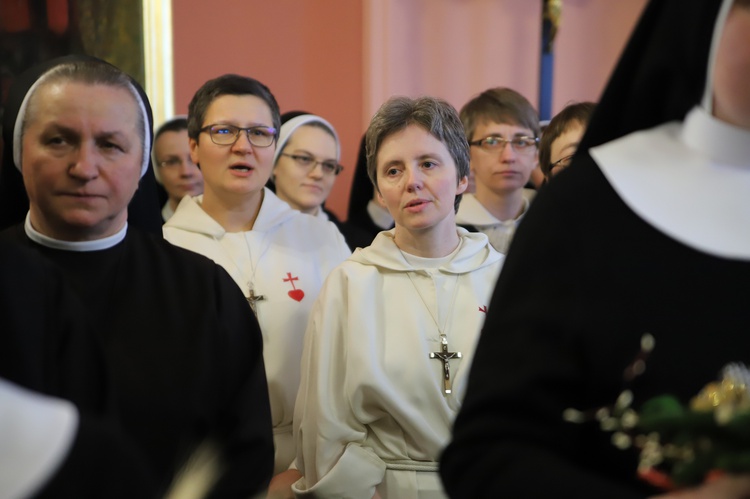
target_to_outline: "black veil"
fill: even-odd
[[[607,84],[584,137],[578,150],[582,152],[638,130],[650,128],[669,121],[682,120],[690,109],[700,103],[705,86],[709,56],[715,24],[722,2],[718,0],[652,0],[646,7]]]

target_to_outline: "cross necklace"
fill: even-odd
[[[257,318],[257,302],[265,300],[265,296],[261,294],[256,295],[254,287],[254,278],[256,269],[256,265],[253,261],[252,252],[248,241],[246,232],[242,232],[242,237],[245,243],[248,255],[251,270],[246,283],[248,292],[247,293],[246,299],[253,312]],[[240,277],[245,277],[245,272],[243,272],[241,266],[232,257],[230,253],[219,240],[213,237],[236,268]],[[265,252],[265,249],[261,255],[261,258]]]
[[[448,341],[445,329],[449,322],[454,308],[457,295],[458,283],[459,274],[455,274],[455,279],[453,289],[453,293],[448,312],[442,327],[438,324],[439,310],[439,306],[436,311],[438,315],[433,314],[431,310],[413,279],[410,271],[407,271],[407,275],[411,283],[428,312],[438,330],[440,341],[440,351],[429,353],[429,358],[438,360],[442,362],[443,372],[443,389],[444,395],[448,395],[452,393],[452,388],[450,368],[450,360],[461,358],[462,352],[451,352],[448,347]]]

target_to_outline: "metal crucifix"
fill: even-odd
[[[250,286],[249,294],[246,298],[253,312],[257,317],[256,302],[260,301],[265,300],[265,295],[255,295],[254,289]]]
[[[447,338],[444,334],[441,334],[441,352],[433,352],[429,353],[429,359],[437,359],[443,362],[443,376],[444,394],[450,394],[452,391],[450,373],[450,367],[449,360],[456,358],[461,358],[462,356],[461,352],[449,352]]]

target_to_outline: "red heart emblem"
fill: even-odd
[[[305,294],[303,290],[299,289],[294,289],[290,291],[289,290],[288,294],[291,298],[299,302],[304,298]]]

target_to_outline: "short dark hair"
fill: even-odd
[[[578,124],[585,128],[587,127],[596,105],[595,103],[586,101],[586,102],[568,104],[565,108],[552,118],[542,135],[539,148],[539,164],[545,178],[549,178],[551,174],[551,144],[559,137],[574,123]]]
[[[366,132],[366,151],[368,175],[375,188],[379,191],[377,184],[377,156],[383,141],[389,136],[400,131],[413,124],[420,126],[444,144],[455,163],[457,172],[457,182],[469,175],[469,146],[464,133],[463,126],[456,110],[446,101],[432,97],[422,97],[415,99],[404,97],[393,97],[384,103],[374,115]],[[457,211],[462,195],[458,194],[453,207]]]
[[[277,101],[267,86],[255,79],[235,74],[226,74],[208,81],[201,86],[192,98],[188,108],[188,137],[198,141],[208,107],[219,97],[225,95],[253,95],[263,100],[268,106],[271,111],[273,126],[276,130],[277,139],[280,126],[280,111]]]
[[[524,127],[532,131],[535,137],[540,137],[540,128],[538,112],[525,97],[513,89],[502,87],[497,87],[486,90],[473,98],[462,107],[460,115],[465,131],[466,137],[469,141],[476,140],[473,135],[478,125],[483,122],[488,121],[496,123],[502,123]]]
[[[188,128],[188,123],[187,118],[180,116],[167,121],[158,128],[155,134],[154,139],[154,143],[164,132],[179,132]]]

